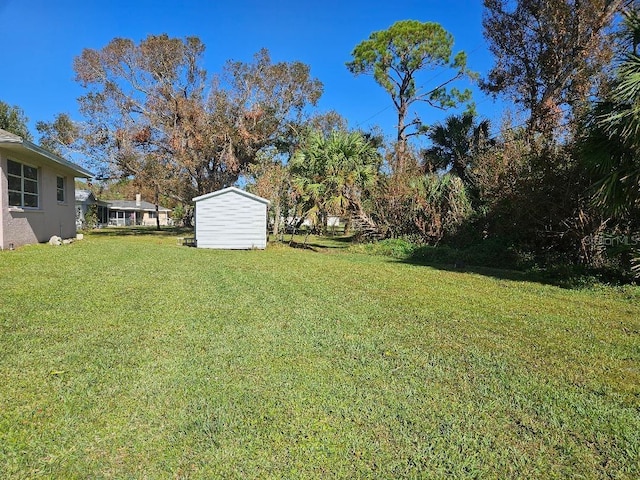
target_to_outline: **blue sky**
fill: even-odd
[[[374,31],[385,29],[398,20],[410,19],[438,22],[455,37],[454,51],[464,50],[468,53],[470,68],[484,75],[493,64],[481,31],[482,8],[480,0],[362,1],[253,1],[83,0],[0,0],[0,43],[3,47],[3,70],[0,76],[0,100],[21,107],[29,118],[31,130],[37,140],[34,124],[39,120],[50,121],[58,113],[64,112],[79,120],[76,98],[84,92],[74,80],[73,59],[85,48],[100,49],[115,37],[129,38],[137,42],[149,35],[165,33],[173,37],[198,36],[206,44],[205,67],[210,73],[219,72],[227,59],[250,61],[254,53],[264,47],[270,50],[273,61],[301,61],[310,65],[312,74],[324,83],[324,92],[319,105],[320,111],[335,110],[347,118],[350,127],[368,129],[377,125],[388,135],[394,135],[395,114],[390,97],[368,76],[355,77],[344,67],[354,47]],[[498,126],[501,110],[493,101],[474,88],[474,97],[480,115],[494,120],[494,128]],[[432,123],[442,120],[450,113],[423,106],[420,111],[423,121]],[[425,88],[447,77],[434,78],[435,72],[424,72]]]

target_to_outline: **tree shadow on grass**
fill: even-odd
[[[390,260],[400,263],[418,266],[424,266],[439,270],[450,272],[475,274],[500,280],[505,280],[519,282],[527,282],[553,286],[570,290],[578,290],[592,287],[596,285],[622,285],[629,282],[624,282],[620,279],[605,272],[589,272],[567,269],[557,269],[551,268],[535,270],[518,270],[501,267],[495,267],[458,263],[444,262],[419,258],[409,257],[407,258]]]
[[[329,250],[345,249],[354,243],[354,236],[327,236],[311,235],[305,239],[305,235],[295,234],[292,239],[291,234],[285,234],[283,238],[274,239],[270,237],[270,243],[276,244],[287,245],[293,248],[302,248],[318,252]]]
[[[599,283],[610,283],[611,279],[603,276],[597,272],[585,270],[579,266],[563,265],[547,266],[543,268],[539,267],[533,257],[519,254],[512,249],[495,242],[487,243],[460,249],[445,245],[437,246],[424,246],[413,249],[404,256],[400,255],[394,255],[397,262],[419,266],[425,266],[445,271],[476,274],[501,280],[541,283],[568,289],[577,289],[594,286]]]
[[[94,229],[90,232],[92,236],[111,237],[134,236],[164,236],[168,237],[181,236],[193,236],[194,232],[193,228],[177,227],[163,227],[159,230],[155,227],[104,227],[106,228]]]
[[[548,278],[544,278],[544,275],[534,272],[528,272],[499,268],[473,265],[439,262],[409,257],[404,259],[389,259],[393,262],[417,266],[422,266],[449,272],[475,274],[494,278],[500,280],[542,283],[560,286],[560,282],[555,282]]]
[[[354,243],[353,237],[325,237],[321,240],[318,240],[306,243],[309,245],[319,249],[345,249]]]

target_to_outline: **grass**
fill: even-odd
[[[0,478],[442,478],[636,478],[640,477],[640,288],[569,290],[527,281],[436,269],[340,249],[338,240],[315,251],[274,245],[263,251],[217,251],[179,247],[168,232],[121,236],[93,234],[67,247],[36,245],[0,255]]]

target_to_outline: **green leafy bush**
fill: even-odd
[[[418,246],[404,239],[398,238],[394,239],[386,239],[378,242],[357,244],[350,247],[350,250],[357,253],[364,253],[372,255],[386,256],[396,258],[405,259],[411,256]]]

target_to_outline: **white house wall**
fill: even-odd
[[[267,212],[267,204],[248,197],[234,191],[230,191],[225,193],[200,200],[196,202],[196,242],[198,248],[239,249],[266,248]]]

